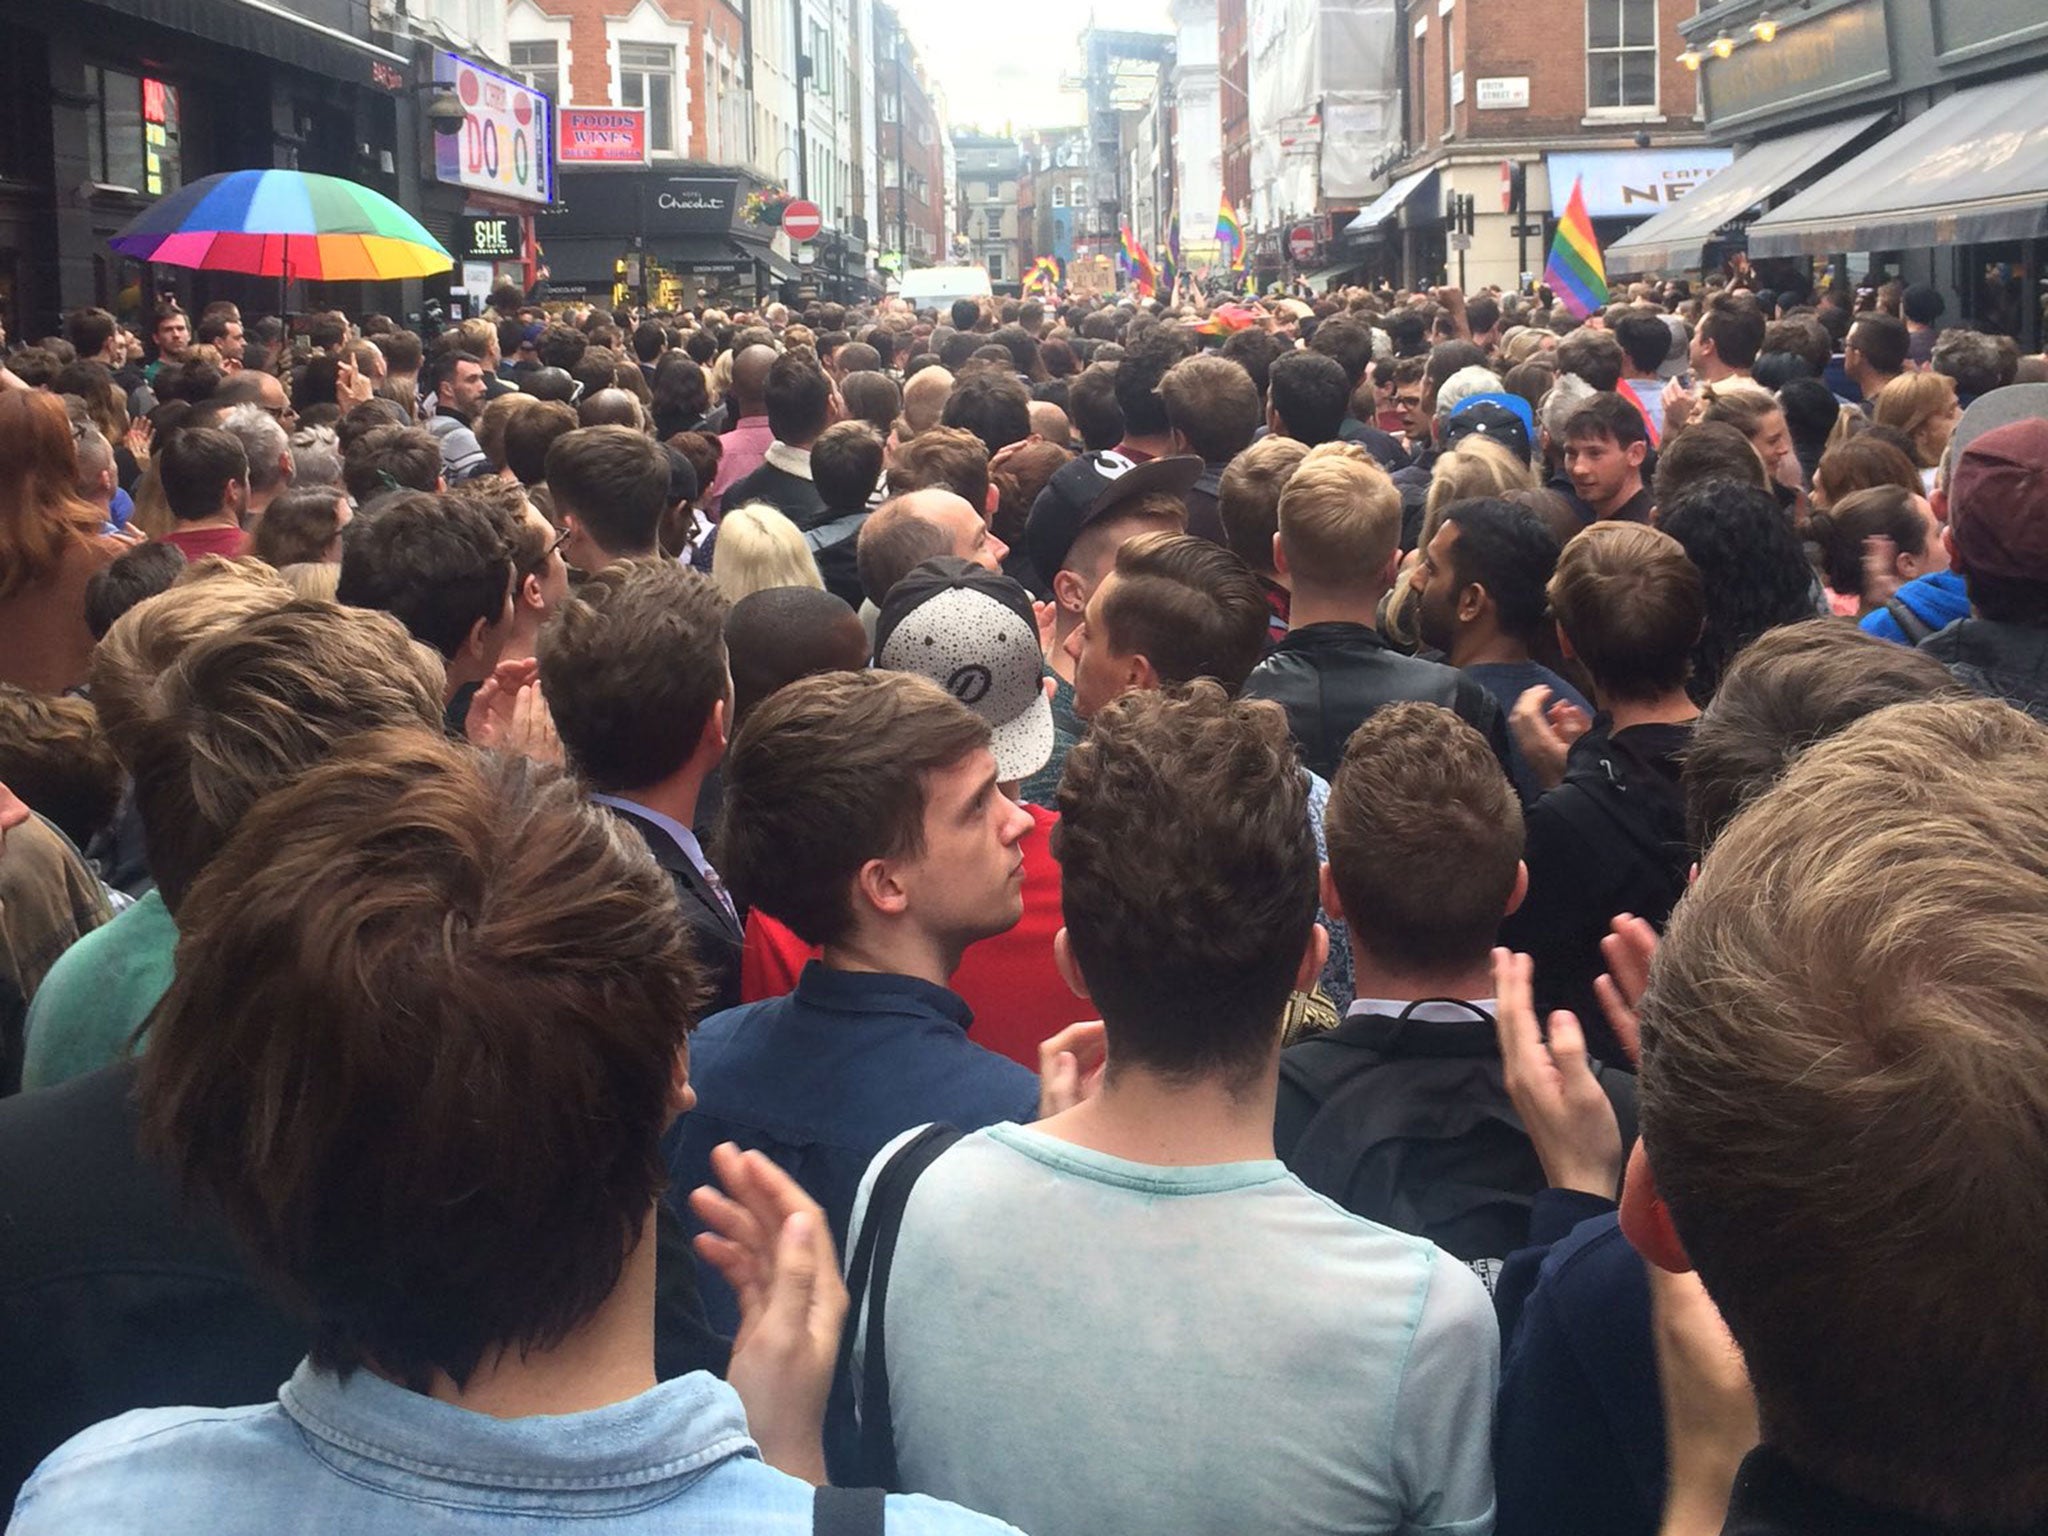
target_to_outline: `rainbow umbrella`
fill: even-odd
[[[377,281],[421,277],[451,270],[454,259],[414,217],[385,196],[345,179],[284,169],[227,172],[199,179],[160,200],[109,241],[114,250],[139,260],[199,269],[314,281]]]

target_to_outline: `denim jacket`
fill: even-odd
[[[50,1455],[21,1490],[10,1531],[29,1536],[149,1531],[160,1536],[264,1536],[287,1530],[307,1536],[413,1536],[418,1533],[601,1531],[625,1536],[686,1531],[695,1536],[799,1536],[812,1528],[812,1488],[764,1464],[748,1435],[741,1402],[730,1387],[703,1372],[691,1373],[624,1402],[574,1415],[497,1419],[425,1397],[358,1370],[345,1381],[303,1362],[274,1403],[234,1409],[165,1408],[134,1411],[85,1430]],[[886,1529],[904,1536],[1000,1536],[1011,1527],[924,1496],[889,1498]]]

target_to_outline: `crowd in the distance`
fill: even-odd
[[[2026,1531],[2048,1523],[2048,1047],[2048,362],[1941,319],[1931,291],[1780,293],[1719,281],[1638,289],[1582,321],[1537,294],[1355,291],[1316,301],[1021,300],[647,313],[525,303],[517,292],[425,339],[380,316],[157,312],[146,337],[90,308],[0,366],[0,1425],[0,1482],[20,1533],[537,1530],[1635,1536]]]

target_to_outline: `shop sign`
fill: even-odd
[[[559,158],[562,164],[645,164],[648,158],[645,109],[636,107],[561,107],[556,110],[559,123]]]
[[[652,233],[689,232],[724,232],[732,228],[739,182],[733,178],[689,177],[647,177],[643,193],[646,232]]]
[[[553,136],[549,122],[550,104],[546,95],[450,52],[435,54],[435,80],[452,85],[466,117],[460,134],[435,138],[436,175],[443,183],[542,204],[553,199]]]
[[[471,258],[489,260],[516,260],[522,258],[520,220],[509,216],[466,217],[462,224],[464,254]]]
[[[1559,153],[1547,156],[1553,208],[1560,205],[1576,180],[1582,183],[1587,212],[1594,218],[1647,218],[1681,201],[1688,192],[1730,164],[1734,155],[1731,149],[1704,147],[1669,151]]]

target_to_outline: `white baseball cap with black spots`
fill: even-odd
[[[926,677],[945,689],[989,724],[998,778],[1005,783],[1029,777],[1049,762],[1056,740],[1036,622],[1029,595],[1016,581],[957,557],[943,556],[921,563],[889,590],[876,629],[876,666]]]

